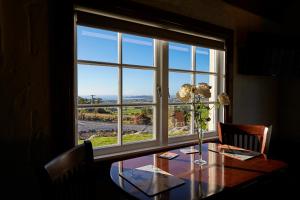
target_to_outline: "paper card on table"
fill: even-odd
[[[172,176],[173,175],[169,173],[163,170],[162,170],[159,168],[153,165],[147,165],[140,167],[136,168],[137,170],[141,170],[150,172],[159,173],[163,174],[170,175]]]
[[[145,166],[128,170],[125,171],[121,173],[120,172],[120,176],[127,180],[130,183],[149,196],[152,196],[162,192],[181,185],[185,183],[184,180],[181,179],[174,176],[169,173],[162,170],[152,165],[147,165]]]
[[[181,152],[187,154],[198,153],[199,151],[199,150],[192,147],[188,147],[190,148],[186,148],[180,149]]]
[[[244,161],[245,160],[247,160],[256,156],[261,155],[261,153],[253,151],[242,149],[222,149],[224,150],[220,152],[220,153],[230,157]]]
[[[178,154],[171,152],[166,152],[161,154],[157,157],[169,159],[172,159],[178,156]]]

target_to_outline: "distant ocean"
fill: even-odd
[[[122,97],[125,99],[130,100],[135,100],[148,99],[152,99],[153,97],[149,95],[142,95],[136,96],[130,95],[126,95]],[[104,101],[116,101],[118,96],[116,95],[94,95],[93,98],[100,98]],[[90,99],[93,97],[90,95],[79,95],[79,97],[86,98],[86,99]]]

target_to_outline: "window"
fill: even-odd
[[[154,140],[156,136],[153,134],[155,129],[153,119],[153,114],[156,113],[157,105],[154,92],[156,75],[156,68],[154,65],[154,39],[99,29],[82,26],[77,26],[77,53],[78,57],[77,64],[77,119],[78,143],[82,143],[86,139],[90,139],[93,143],[93,147],[100,147],[111,146],[150,140]]]
[[[212,95],[210,99],[207,99],[206,103],[211,109],[207,114],[210,118],[206,132],[208,133],[212,133],[216,131],[216,119],[221,117],[223,112],[221,110],[218,117],[217,109],[213,105],[217,100],[217,94],[223,92],[224,92],[224,82],[225,76],[221,72],[224,66],[221,62],[217,63],[217,61],[223,58],[222,52],[217,50],[179,43],[169,42],[168,49],[169,55],[168,59],[169,63],[168,68],[169,87],[168,116],[168,136],[171,137],[183,135],[190,135],[195,134],[193,120],[193,114],[190,110],[192,109],[191,104],[188,105],[179,101],[176,97],[176,93],[183,84],[187,83],[195,85],[202,82],[206,83],[212,87],[211,91]]]
[[[212,104],[216,101],[216,95],[225,90],[225,51],[208,48],[198,45],[192,45],[182,42],[174,42],[170,40],[148,36],[142,36],[138,33],[130,34],[126,31],[116,31],[116,29],[93,27],[89,24],[76,24],[76,52],[77,56],[76,71],[77,82],[76,87],[76,142],[81,143],[87,139],[91,140],[95,149],[100,149],[102,154],[127,151],[150,147],[166,145],[177,142],[190,141],[197,138],[194,130],[192,114],[190,110],[191,105],[180,102],[176,99],[176,93],[182,84],[189,83],[194,84],[205,82],[212,86],[212,97],[206,101],[207,105]],[[223,121],[224,111],[213,107],[208,114],[211,119],[208,125],[206,133],[207,137],[216,135],[216,121]]]

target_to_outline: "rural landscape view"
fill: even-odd
[[[90,108],[82,108],[78,110],[78,123],[79,143],[81,143],[87,139],[91,140],[94,146],[101,146],[117,144],[118,120],[118,107],[92,107]],[[123,143],[127,143],[154,139],[153,130],[153,106],[125,106],[122,111],[122,131]],[[169,137],[190,134],[190,114],[191,107],[187,105],[176,106],[169,106],[168,120]],[[116,104],[117,102],[116,98],[110,97],[99,97],[94,95],[90,97],[79,97],[78,102],[79,104],[86,105]],[[128,96],[126,101],[127,103],[144,102],[152,101],[152,96]],[[203,116],[207,117],[208,114],[207,110],[203,109]],[[172,97],[173,102],[178,100],[174,97]],[[208,127],[204,126],[205,130]]]
[[[118,107],[100,107],[94,108],[82,108],[78,109],[78,123],[79,143],[82,143],[86,139],[90,139],[95,146],[100,146],[117,144],[118,118]],[[153,130],[153,106],[125,106],[122,111],[123,116],[122,123],[122,129],[123,143],[133,142],[154,139]],[[169,106],[169,135],[172,136],[180,135],[189,133],[190,127],[189,121],[190,119],[189,111],[191,106]],[[116,104],[117,102],[111,96],[110,98],[112,99],[96,97],[79,97],[78,103],[87,105],[88,104],[94,105],[109,104]],[[130,96],[127,100],[128,103],[132,103],[137,101],[141,102],[142,101],[149,102],[153,98],[150,96]],[[178,112],[183,115],[175,114]]]
[[[121,36],[117,32],[82,26],[77,26],[77,54],[79,63],[77,69],[77,121],[78,143],[82,143],[85,140],[91,140],[94,147],[99,147],[118,144],[118,131],[122,132],[122,143],[128,143],[155,139],[155,119],[154,114],[156,113],[154,105],[146,105],[153,103],[154,89],[156,86],[155,80],[154,51],[154,39],[122,33],[121,40],[117,38]],[[190,125],[191,107],[187,105],[169,105],[168,120],[169,136],[171,137],[190,133]],[[168,46],[169,50],[169,55],[168,59],[170,68],[187,70],[191,70],[192,46],[173,42],[169,42]],[[169,71],[169,103],[179,102],[176,98],[176,93],[183,84],[192,82],[192,77],[193,73],[183,73]],[[195,51],[196,59],[196,70],[209,71],[209,49],[200,47],[197,47]],[[207,74],[196,74],[194,78],[197,82],[208,82],[211,77]],[[126,104],[126,106],[119,106],[118,101],[120,93],[120,88],[122,88],[122,104]],[[122,75],[120,75],[119,66],[120,62],[125,65],[121,67]],[[90,62],[97,62],[91,66]],[[122,79],[122,86],[119,84]],[[122,60],[120,61],[120,51]]]

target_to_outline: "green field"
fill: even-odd
[[[148,140],[152,139],[152,134],[150,133],[144,133],[142,134],[128,134],[123,136],[123,141],[124,143],[128,143],[142,141]],[[97,147],[110,145],[117,144],[117,137],[95,137],[91,139],[91,140],[93,147]],[[175,132],[169,133],[169,136],[177,136],[186,134],[186,132],[182,131],[177,131]],[[84,140],[80,140],[79,139],[78,144],[82,144]]]
[[[148,133],[143,133],[145,134],[132,134],[124,135],[123,138],[123,142],[125,143],[136,142],[141,141],[148,140],[152,139],[152,134]],[[91,141],[94,147],[104,146],[109,145],[117,144],[117,137],[95,137],[91,139]],[[83,143],[83,140],[79,140],[79,144]]]

